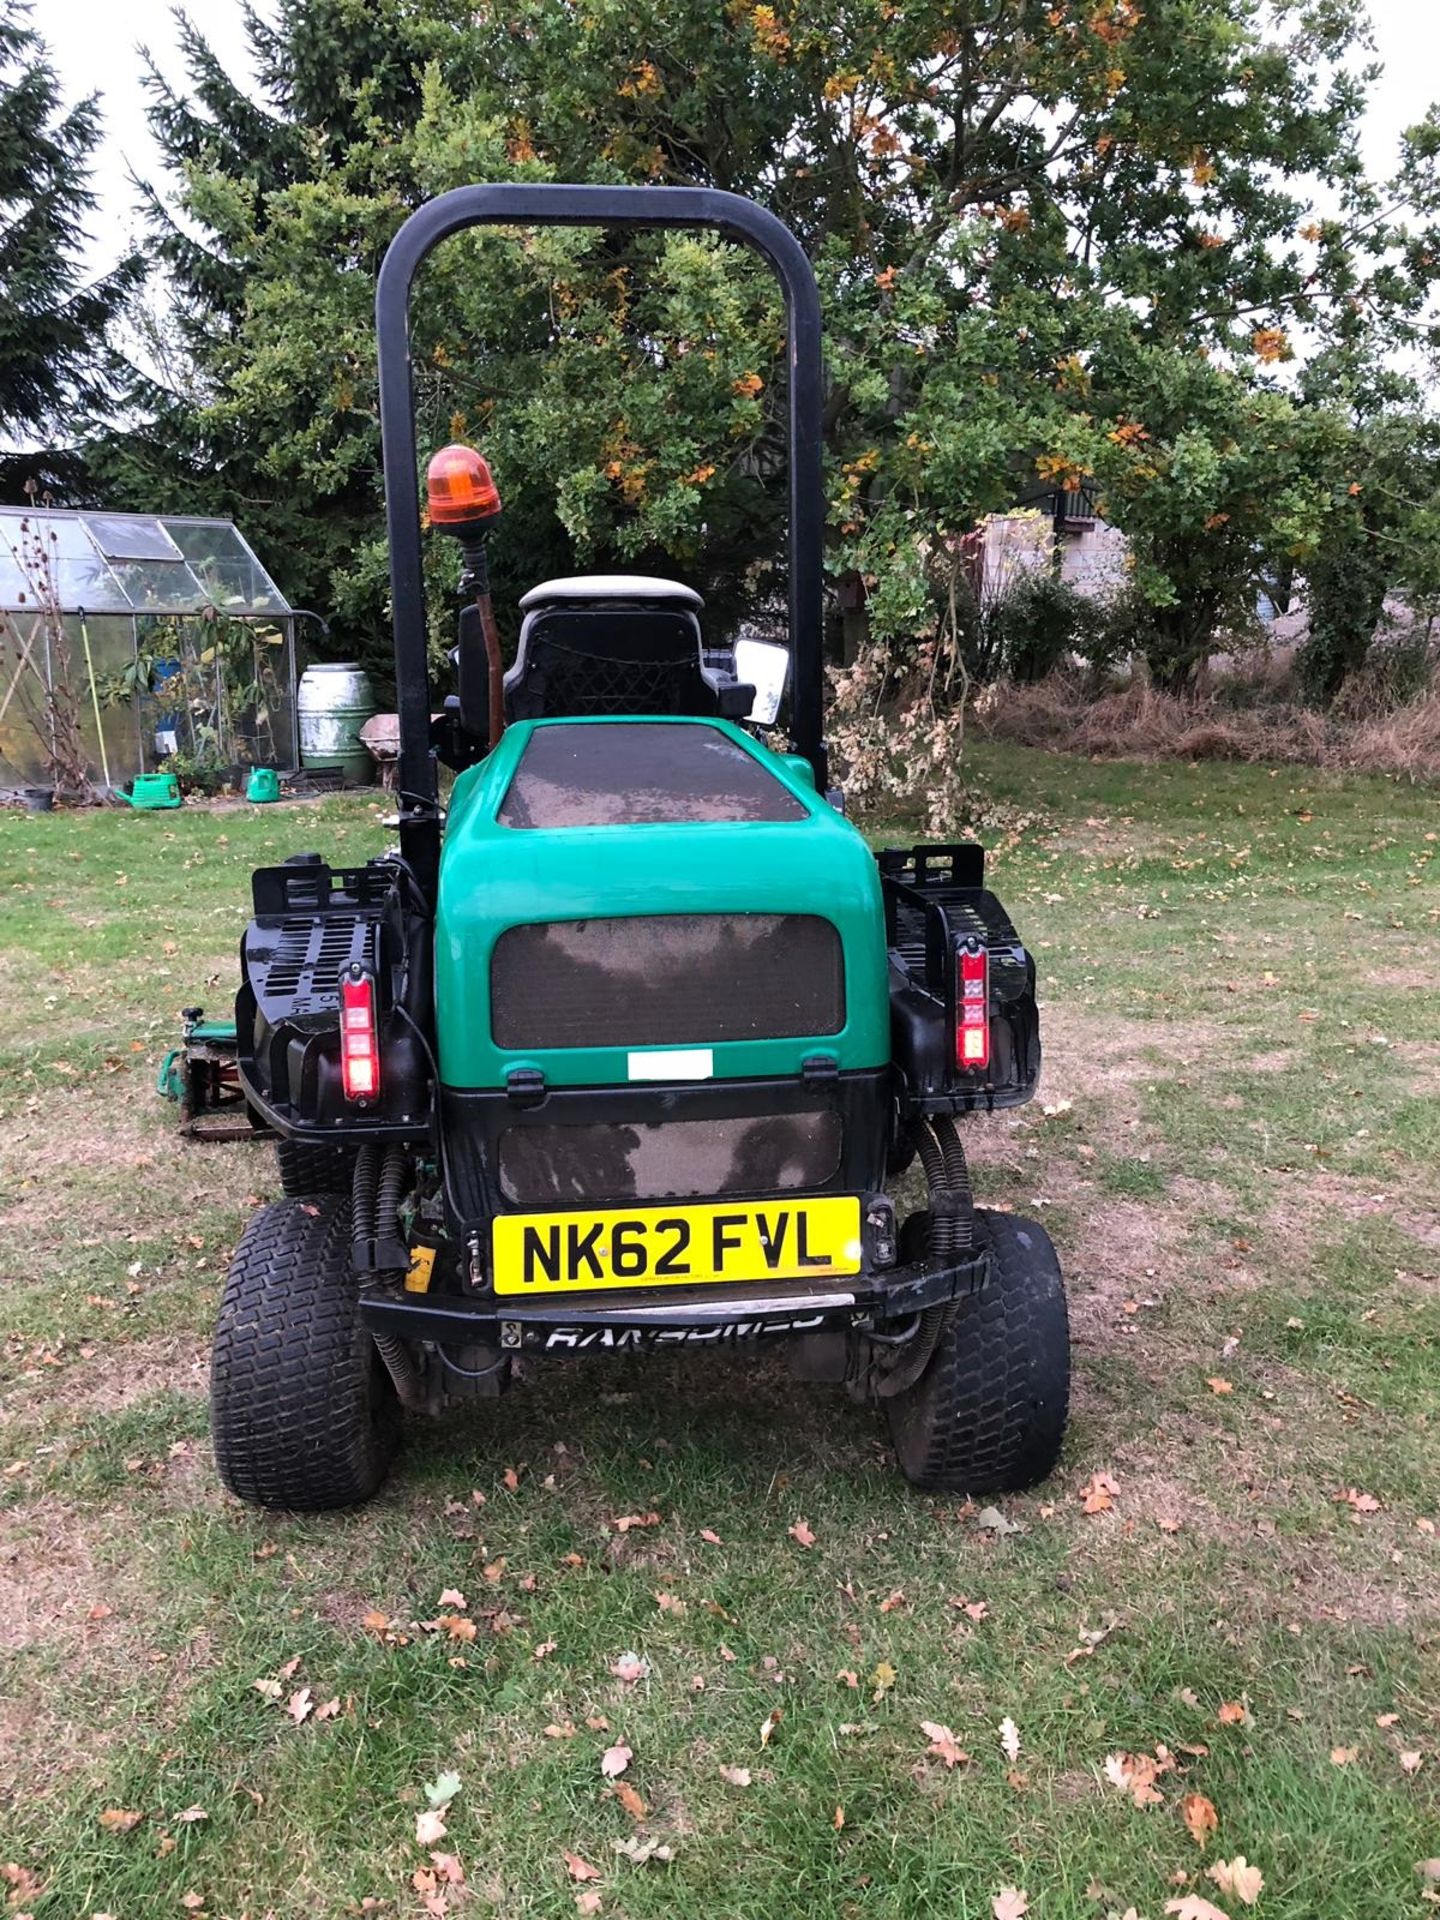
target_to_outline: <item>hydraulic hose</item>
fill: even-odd
[[[352,1188],[352,1242],[357,1251],[376,1237],[377,1200],[380,1169],[380,1150],[372,1145],[363,1145],[357,1153]]]
[[[409,1411],[423,1412],[429,1409],[422,1373],[413,1353],[405,1341],[396,1335],[376,1332],[373,1336],[376,1347],[393,1382],[402,1405]]]
[[[379,1175],[375,1219],[375,1239],[399,1238],[398,1212],[407,1184],[408,1167],[407,1156],[402,1148],[392,1147],[386,1151]]]

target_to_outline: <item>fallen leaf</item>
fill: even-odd
[[[453,1608],[466,1611],[468,1604],[464,1593],[454,1588],[447,1588],[440,1594],[437,1604],[439,1609]]]
[[[465,1873],[459,1857],[451,1853],[432,1851],[430,1857],[435,1872],[439,1880],[452,1885],[461,1886],[465,1885]]]
[[[1028,1894],[1023,1890],[1008,1886],[1003,1888],[992,1898],[992,1913],[995,1920],[1022,1920],[1030,1912]]]
[[[500,1556],[494,1561],[484,1565],[482,1570],[483,1576],[487,1583],[496,1584],[503,1578],[507,1565],[507,1560],[506,1556]]]
[[[1190,1894],[1178,1899],[1167,1902],[1163,1912],[1176,1916],[1176,1920],[1230,1920],[1230,1916],[1202,1896],[1195,1894]]]
[[[731,1785],[738,1788],[748,1788],[752,1783],[752,1774],[748,1768],[741,1767],[721,1766],[719,1770],[721,1778]]]
[[[107,1832],[122,1833],[131,1831],[144,1817],[142,1812],[138,1811],[114,1808],[102,1810],[98,1817],[99,1823]]]
[[[1218,1376],[1209,1376],[1206,1381],[1212,1393],[1217,1396],[1233,1394],[1233,1385],[1229,1380]]]
[[[436,1845],[447,1834],[443,1810],[432,1809],[423,1810],[416,1815],[415,1834],[417,1845],[428,1848]]]
[[[880,1603],[879,1610],[883,1615],[904,1608],[907,1604],[905,1595],[902,1589],[896,1588],[890,1593],[885,1600]]]
[[[578,1882],[585,1882],[601,1878],[600,1871],[581,1857],[567,1850],[562,1851],[567,1872],[570,1878]]]
[[[601,1758],[600,1769],[604,1777],[614,1779],[623,1774],[629,1765],[632,1755],[630,1747],[622,1742],[618,1742],[606,1750]]]
[[[999,1725],[998,1735],[1003,1752],[1013,1765],[1018,1759],[1021,1743],[1018,1727],[1011,1717],[1006,1716]]]
[[[1207,1875],[1218,1887],[1223,1894],[1237,1898],[1247,1906],[1254,1905],[1264,1885],[1263,1876],[1259,1868],[1249,1864],[1243,1856],[1237,1856],[1233,1861],[1216,1861],[1207,1870]]]
[[[1399,1754],[1399,1765],[1404,1773],[1411,1775],[1419,1771],[1423,1763],[1423,1757],[1421,1751],[1404,1751]]]
[[[804,1548],[811,1548],[815,1543],[815,1536],[807,1521],[802,1518],[788,1529],[789,1536]]]
[[[1161,1770],[1158,1760],[1142,1754],[1115,1753],[1108,1756],[1104,1764],[1104,1771],[1111,1784],[1130,1795],[1137,1806],[1161,1805],[1163,1797],[1154,1784]]]
[[[576,1893],[573,1897],[578,1914],[589,1916],[600,1913],[602,1909],[602,1895],[593,1889]]]
[[[700,1531],[700,1538],[710,1544],[719,1545],[723,1543],[719,1535],[709,1528],[705,1528]]]
[[[1333,1765],[1340,1766],[1350,1764],[1358,1758],[1358,1748],[1337,1746],[1331,1749],[1329,1757]]]
[[[1378,1728],[1387,1729],[1397,1724],[1400,1717],[1398,1713],[1388,1712],[1376,1716],[1375,1724]]]
[[[592,1732],[609,1732],[610,1724],[604,1716],[593,1715],[587,1716],[585,1724]]]
[[[1248,1724],[1250,1719],[1247,1706],[1240,1702],[1225,1702],[1218,1708],[1217,1719],[1221,1724],[1232,1725],[1241,1725]]]
[[[1185,1824],[1195,1842],[1203,1849],[1208,1843],[1209,1836],[1218,1829],[1218,1816],[1212,1802],[1204,1795],[1194,1792],[1184,1796],[1180,1804],[1180,1810]]]
[[[648,1660],[636,1653],[627,1651],[622,1653],[611,1666],[610,1670],[613,1675],[627,1685],[632,1685],[649,1676],[650,1668]]]
[[[1078,1494],[1084,1513],[1092,1515],[1111,1510],[1120,1491],[1119,1485],[1108,1473],[1096,1471]]]
[[[566,1739],[575,1737],[577,1730],[573,1723],[567,1721],[563,1723],[550,1723],[543,1730],[545,1737],[553,1739]]]
[[[281,1684],[278,1680],[261,1678],[252,1682],[252,1687],[265,1698],[273,1702],[279,1700],[283,1691]]]
[[[1433,1884],[1440,1884],[1440,1857],[1434,1857],[1414,1863],[1414,1871],[1423,1881]]]
[[[452,1638],[467,1643],[472,1642],[477,1638],[478,1629],[475,1622],[455,1614],[441,1615],[435,1624]]]
[[[1381,1502],[1374,1495],[1352,1488],[1338,1490],[1332,1497],[1335,1503],[1348,1505],[1356,1513],[1369,1514],[1381,1511]]]
[[[645,1864],[652,1859],[668,1863],[673,1857],[673,1849],[650,1838],[643,1839],[636,1834],[621,1840],[616,1840],[613,1844],[615,1852],[628,1858],[637,1866]]]
[[[836,1805],[832,1819],[832,1825],[835,1831],[841,1831],[845,1824],[845,1815],[843,1805]]]
[[[921,1729],[930,1743],[927,1753],[941,1759],[947,1768],[951,1769],[958,1764],[968,1763],[970,1755],[960,1748],[951,1729],[943,1724],[927,1721],[921,1723]]]
[[[308,1686],[292,1694],[286,1704],[285,1710],[297,1726],[303,1723],[312,1711],[313,1705],[312,1691]]]
[[[325,1721],[333,1719],[339,1716],[341,1709],[341,1705],[338,1695],[315,1707],[313,1718],[317,1721]]]
[[[783,1711],[777,1708],[771,1710],[762,1723],[759,1732],[759,1739],[762,1750],[767,1748],[774,1733],[783,1718]]]
[[[293,1657],[278,1669],[280,1675],[284,1680],[293,1677],[301,1663],[301,1656],[297,1655]]]
[[[661,1517],[657,1510],[644,1514],[632,1514],[619,1517],[613,1521],[614,1529],[623,1535],[632,1529],[653,1527],[661,1524]]]
[[[384,1635],[389,1629],[390,1623],[389,1616],[378,1610],[372,1609],[363,1616],[361,1624],[366,1630]]]
[[[683,1616],[686,1610],[685,1602],[677,1596],[669,1592],[657,1590],[655,1594],[655,1598],[660,1611],[671,1614],[677,1617]]]
[[[423,1788],[428,1804],[432,1807],[443,1811],[462,1790],[462,1780],[457,1772],[451,1770],[440,1773],[434,1782],[425,1784]]]
[[[518,1474],[514,1468],[507,1468],[503,1476],[503,1483],[507,1490],[514,1492],[518,1491],[520,1482]]]
[[[872,1697],[873,1702],[878,1703],[895,1684],[898,1677],[897,1671],[888,1660],[883,1660],[878,1663],[870,1677],[874,1690]]]
[[[853,1670],[843,1669],[838,1670],[835,1677],[837,1681],[843,1683],[852,1690],[858,1689],[859,1683],[858,1674]]]
[[[638,1791],[628,1782],[620,1781],[615,1790],[616,1796],[625,1812],[637,1822],[644,1819],[648,1812],[648,1805]]]
[[[1000,1510],[993,1505],[982,1508],[975,1517],[975,1524],[980,1528],[991,1531],[999,1535],[1015,1534],[1024,1530],[1020,1523],[1011,1520]]]

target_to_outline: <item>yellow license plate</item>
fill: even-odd
[[[862,1262],[859,1199],[849,1196],[779,1201],[657,1205],[624,1209],[496,1216],[493,1229],[494,1283],[497,1294],[539,1297],[560,1293],[679,1284],[788,1281],[859,1273]]]

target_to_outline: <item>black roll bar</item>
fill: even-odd
[[[821,794],[828,784],[823,725],[822,575],[824,520],[821,438],[822,416],[821,319],[818,292],[809,260],[791,231],[765,208],[736,194],[708,188],[501,183],[458,188],[424,204],[406,220],[387,250],[378,277],[376,301],[380,406],[401,752],[399,777],[402,850],[432,898],[438,872],[439,826],[435,761],[430,748],[430,700],[422,571],[417,451],[409,337],[409,301],[415,273],[436,244],[460,231],[480,224],[710,228],[755,247],[776,271],[784,290],[788,325],[789,395],[788,444],[788,618],[792,663],[792,729],[795,746],[810,762]]]

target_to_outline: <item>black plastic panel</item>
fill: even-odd
[[[616,722],[602,725],[540,727],[532,734],[497,816],[501,825],[523,829],[720,821],[784,821],[804,818],[805,807],[761,762],[723,733],[707,727]]]
[[[511,1127],[499,1141],[499,1185],[508,1204],[518,1207],[790,1192],[820,1188],[835,1178],[841,1163],[843,1127],[838,1111],[813,1111],[639,1123]]]
[[[891,1070],[842,1073],[816,1085],[795,1077],[728,1080],[696,1084],[550,1090],[533,1105],[519,1105],[500,1092],[442,1089],[447,1197],[457,1234],[463,1238],[495,1213],[538,1203],[512,1201],[503,1189],[502,1160],[516,1155],[515,1136],[524,1130],[552,1136],[561,1132],[639,1134],[698,1124],[737,1123],[742,1130],[779,1122],[782,1129],[797,1121],[804,1136],[818,1143],[838,1143],[838,1164],[810,1190],[818,1192],[872,1192],[882,1187],[894,1110],[894,1086]],[[759,1192],[780,1191],[778,1157],[767,1169]],[[586,1192],[548,1204],[585,1206],[594,1196]],[[725,1169],[717,1162],[710,1172],[718,1177]]]
[[[507,929],[496,944],[491,965],[491,1022],[494,1041],[503,1048],[652,1047],[829,1035],[840,1031],[845,1019],[843,951],[835,925],[813,915],[715,914],[628,917],[534,924]]]

